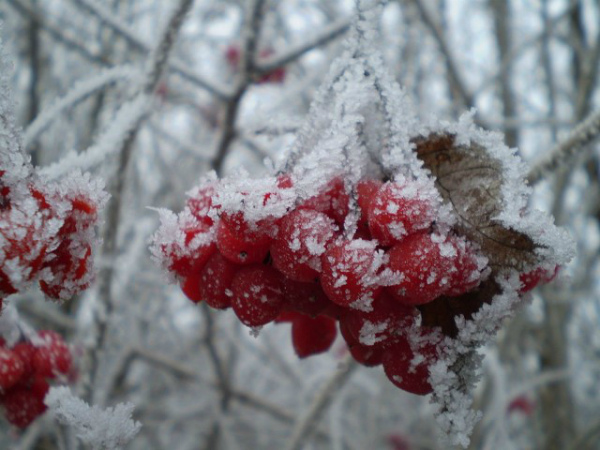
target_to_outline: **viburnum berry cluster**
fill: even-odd
[[[47,409],[44,399],[50,387],[49,380],[66,380],[72,373],[72,356],[68,346],[60,334],[50,330],[41,330],[32,341],[23,340],[9,347],[4,341],[0,341],[0,404],[3,408],[4,415],[8,422],[20,428],[24,428],[28,426]]]
[[[93,245],[96,239],[95,228],[99,220],[99,212],[103,207],[107,197],[100,182],[92,180],[89,176],[78,173],[72,174],[57,182],[49,182],[41,178],[24,163],[18,172],[9,160],[0,162],[0,307],[3,299],[25,289],[36,281],[46,296],[55,300],[66,300],[89,286],[93,279],[92,260]]]
[[[413,393],[426,394],[431,391],[426,368],[436,358],[435,344],[416,349],[407,338],[408,331],[420,326],[418,306],[429,303],[441,296],[459,296],[474,289],[488,273],[487,260],[465,237],[448,230],[443,231],[435,224],[439,214],[445,214],[440,197],[430,184],[400,176],[394,180],[362,179],[354,186],[347,186],[341,176],[333,177],[306,199],[301,193],[307,189],[292,173],[257,180],[245,178],[218,180],[212,175],[191,192],[184,211],[177,215],[163,211],[161,227],[155,236],[152,251],[158,262],[178,280],[184,293],[194,302],[204,301],[215,309],[232,308],[241,322],[250,327],[259,327],[274,321],[292,323],[292,342],[298,356],[305,357],[328,350],[336,336],[336,320],[355,360],[367,366],[383,365],[390,380],[399,387]],[[350,211],[351,199],[355,199],[358,216],[352,222]],[[422,326],[421,333],[434,335],[436,330]]]
[[[161,225],[151,241],[152,256],[195,304],[202,301],[216,309],[232,308],[241,322],[252,328],[275,322],[291,322],[293,347],[300,358],[326,351],[336,338],[338,328],[354,359],[366,366],[382,365],[389,380],[401,389],[417,394],[432,394],[439,423],[455,444],[466,446],[479,414],[467,408],[481,358],[477,349],[491,342],[504,319],[511,316],[532,288],[553,278],[558,268],[573,257],[573,241],[542,212],[529,209],[524,165],[498,135],[476,127],[469,112],[453,123],[432,117],[419,118],[413,105],[386,70],[382,55],[376,50],[381,1],[357,0],[357,18],[349,34],[345,52],[333,63],[286,155],[270,176],[252,180],[244,171],[220,180],[212,173],[190,192],[184,211],[177,214],[161,209]]]

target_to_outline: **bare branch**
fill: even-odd
[[[585,150],[597,139],[600,132],[600,111],[597,111],[576,127],[568,137],[557,145],[549,152],[547,157],[532,168],[527,177],[530,184],[533,185],[537,183],[547,176],[555,173],[558,168],[569,164],[575,160],[577,155]]]
[[[321,388],[307,409],[297,420],[293,428],[290,438],[285,447],[286,450],[299,450],[304,442],[310,437],[314,423],[317,420],[332,401],[336,392],[343,386],[353,372],[357,365],[349,354],[340,364],[339,368],[333,375]]]

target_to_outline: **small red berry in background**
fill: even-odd
[[[518,412],[522,414],[527,417],[531,416],[534,412],[535,408],[535,403],[525,395],[521,395],[511,400],[507,408],[507,414]]]

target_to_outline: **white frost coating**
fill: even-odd
[[[103,134],[99,142],[78,154],[71,150],[64,158],[40,171],[41,174],[49,178],[54,179],[59,177],[76,168],[79,168],[83,170],[90,169],[99,164],[109,155],[118,151],[122,148],[123,143],[138,124],[143,117],[151,108],[153,101],[153,96],[141,93],[129,102],[124,104],[111,122],[109,127]]]
[[[72,427],[79,439],[95,450],[118,450],[124,448],[137,435],[142,425],[131,418],[135,406],[130,403],[121,403],[113,407],[102,409],[96,406],[90,406],[85,402],[72,394],[68,387],[52,387],[44,400],[51,413],[61,424]]]
[[[528,170],[527,166],[520,158],[515,149],[510,149],[504,144],[502,134],[481,129],[473,123],[474,110],[462,115],[457,123],[451,123],[431,117],[421,126],[417,135],[425,136],[435,133],[447,133],[455,135],[456,145],[468,145],[475,144],[483,147],[490,156],[501,164],[503,181],[501,189],[502,201],[502,208],[494,220],[506,227],[522,233],[530,237],[538,246],[536,250],[540,264],[546,267],[566,264],[574,257],[575,253],[574,241],[566,231],[555,226],[553,218],[546,213],[528,208],[528,199],[531,193],[531,188],[527,186],[525,181]]]
[[[121,80],[126,80],[140,73],[130,66],[120,66],[103,70],[98,74],[84,81],[75,83],[72,89],[63,97],[53,102],[53,104],[43,110],[28,127],[25,132],[23,138],[25,147],[27,147],[59,117],[66,110],[80,103],[108,85],[113,84]]]

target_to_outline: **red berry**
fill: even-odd
[[[5,348],[0,348],[0,391],[5,391],[15,385],[21,378],[25,372],[25,365],[19,355],[13,351]]]
[[[255,327],[264,325],[274,320],[279,314],[283,304],[283,293],[279,275],[276,270],[269,266],[256,265],[240,269],[235,276],[232,283],[232,292],[233,294],[232,305],[234,311],[241,322],[248,326]]]
[[[382,258],[383,254],[378,254],[376,244],[372,241],[357,240],[348,241],[340,241],[331,244],[321,258],[322,265],[321,282],[323,289],[331,301],[341,306],[352,306],[358,309],[366,309],[382,290],[377,275],[383,265]]]
[[[199,303],[202,299],[200,288],[200,277],[199,273],[195,273],[190,275],[183,280],[181,284],[181,288],[186,297],[194,303]]]
[[[413,324],[419,312],[413,307],[403,305],[384,294],[374,301],[372,307],[372,311],[368,312],[356,310],[349,310],[344,314],[340,320],[340,325],[343,325],[352,342],[367,346],[381,346],[382,344],[389,343],[392,338],[401,334]]]
[[[36,349],[31,343],[27,342],[19,342],[11,349],[22,361],[24,366],[24,370],[23,377],[28,377],[32,374],[34,370],[33,365],[33,359]]]
[[[373,179],[366,179],[361,181],[356,185],[357,200],[361,213],[359,225],[368,225],[368,213],[369,207],[373,201],[374,198],[383,183],[381,181]]]
[[[216,183],[208,183],[194,189],[188,193],[189,196],[186,202],[186,205],[189,209],[192,215],[200,222],[209,227],[213,226],[214,220],[208,215],[212,207],[212,197],[216,191]]]
[[[354,345],[349,347],[349,351],[355,360],[362,365],[368,367],[374,367],[382,364],[383,356],[385,352],[385,349],[380,347],[367,346],[359,344]]]
[[[257,82],[260,84],[263,83],[282,83],[285,78],[286,72],[284,67],[278,67],[260,77]],[[263,49],[259,54],[259,58],[265,58],[270,56],[274,53],[272,49]]]
[[[325,252],[327,246],[334,238],[336,227],[332,220],[324,214],[313,210],[305,209],[300,209],[292,212],[282,219],[280,233],[271,246],[271,253],[274,267],[290,279],[307,282],[317,279],[321,270],[320,256]]]
[[[532,271],[520,275],[520,279],[522,286],[519,292],[524,293],[532,290],[541,283],[547,283],[553,280],[556,276],[559,270],[559,266],[555,266],[551,271],[542,267],[538,267]]]
[[[343,225],[349,210],[349,197],[345,190],[344,182],[341,177],[336,177],[326,185],[322,192],[306,200],[299,205],[297,209],[305,209],[314,210],[325,214],[335,220],[338,225]]]
[[[415,356],[408,343],[405,339],[401,339],[385,351],[383,358],[383,365],[385,373],[389,380],[399,388],[411,393],[418,395],[426,395],[432,392],[433,389],[429,381],[429,366],[434,360],[435,350],[432,348],[422,351],[420,357],[422,361],[416,361]]]
[[[300,282],[288,279],[283,280],[283,281],[283,286],[285,299],[285,303],[284,307],[292,310],[301,312],[309,316],[314,317],[320,314],[331,303],[318,282]]]
[[[457,256],[450,259],[454,262],[449,266],[448,278],[449,283],[444,295],[451,296],[456,296],[461,295],[472,290],[478,286],[482,278],[482,271],[484,267],[480,262],[477,254],[470,244],[463,238],[452,236],[447,240],[455,249]]]
[[[72,360],[70,351],[68,346],[59,334],[50,330],[43,330],[38,333],[38,337],[42,342],[36,346],[32,361],[34,371],[42,376],[50,378],[54,378],[60,375],[67,375],[71,368]]]
[[[238,69],[239,63],[241,59],[241,50],[237,45],[233,44],[228,46],[225,53],[225,57],[230,68],[235,71]]]
[[[530,416],[534,413],[535,406],[534,402],[524,395],[521,395],[511,400],[507,408],[507,413],[510,413],[518,411],[519,412],[526,416]]]
[[[373,197],[368,210],[368,221],[372,236],[384,246],[390,246],[402,240],[407,236],[420,230],[428,229],[436,217],[436,213],[433,200],[425,194],[426,190],[422,183],[405,181],[390,182],[383,184]]]
[[[389,267],[392,271],[401,273],[404,278],[396,285],[392,286],[388,289],[398,301],[410,305],[418,305],[427,303],[433,300],[443,293],[448,288],[448,272],[453,260],[442,255],[439,239],[426,232],[419,232],[411,235],[391,248],[389,252]]]
[[[199,289],[201,298],[210,306],[217,309],[225,309],[231,306],[232,293],[231,288],[234,277],[240,268],[239,266],[231,262],[225,258],[219,253],[215,253],[206,264],[200,273]]]
[[[292,340],[295,351],[299,358],[304,358],[316,354],[325,352],[330,348],[334,341],[337,334],[335,320],[325,316],[318,316],[314,318],[304,316],[296,318],[292,324]]]
[[[217,246],[222,255],[233,263],[247,265],[262,262],[265,258],[269,250],[271,239],[266,235],[253,234],[236,232],[229,227],[225,222],[221,221],[218,226],[217,237]]]
[[[275,320],[273,321],[276,323],[292,323],[299,318],[304,316],[306,315],[297,311],[286,310],[282,310]]]
[[[6,419],[12,424],[20,428],[25,428],[31,424],[37,417],[44,413],[47,408],[44,402],[44,398],[49,389],[48,383],[42,377],[35,377],[30,386],[19,386],[12,389],[5,394],[2,401],[5,411]]]

